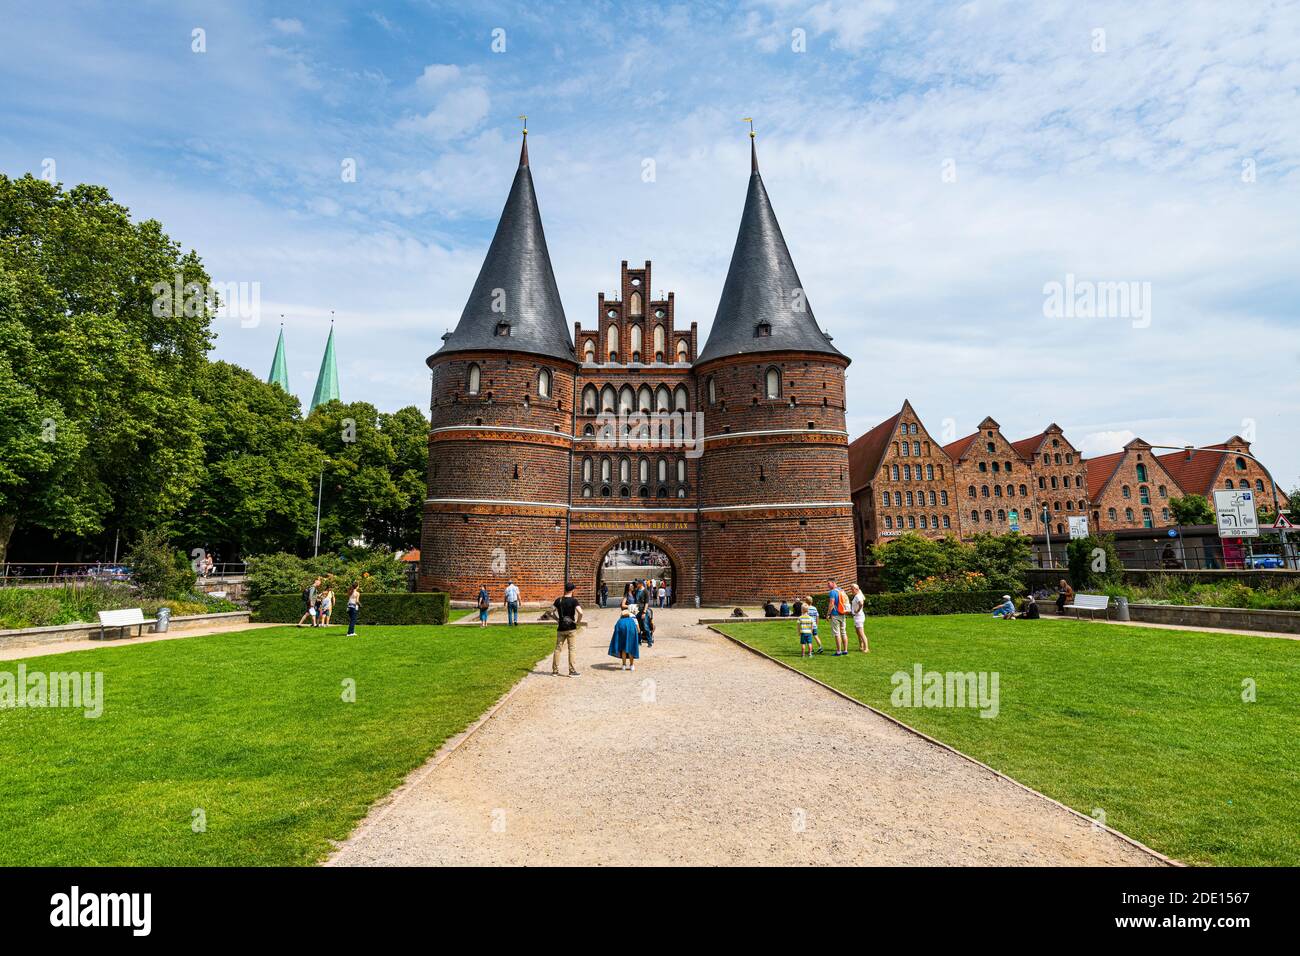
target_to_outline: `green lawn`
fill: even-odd
[[[329,851],[329,840],[345,837],[371,804],[484,711],[554,646],[554,628],[534,625],[514,628],[366,627],[358,639],[288,626],[3,662],[0,671],[103,671],[105,705],[97,720],[68,709],[0,709],[0,865],[310,865]],[[206,832],[193,832],[194,810],[206,814]],[[355,703],[342,700],[346,680],[355,681]]]
[[[1135,628],[1056,620],[1002,622],[975,616],[869,618],[870,656],[854,651],[844,659],[825,655],[801,662],[794,622],[727,623],[721,629],[1088,815],[1103,809],[1106,823],[1160,851],[1188,863],[1224,865],[1300,865],[1300,642],[1284,639]],[[911,672],[917,662],[927,671],[999,672],[999,716],[983,719],[975,709],[893,707],[894,672]],[[1243,703],[1243,679],[1255,681],[1257,702]],[[834,649],[823,621],[822,638]]]

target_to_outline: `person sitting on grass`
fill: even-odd
[[[779,610],[779,616],[784,617],[790,616],[791,611],[790,606],[787,600],[783,598]]]
[[[805,607],[805,613],[800,616],[797,621],[797,628],[800,644],[800,653],[801,659],[805,657],[811,658],[813,654],[812,644],[814,629],[814,619]]]
[[[1027,597],[1023,611],[1020,612],[1013,616],[1022,619],[1036,620],[1040,619],[1040,611],[1033,593],[1031,592]]]
[[[999,618],[1005,620],[1009,620],[1015,617],[1015,606],[1009,594],[1004,594],[1002,598],[1002,603],[993,609],[992,614],[995,618]]]
[[[770,598],[763,604],[764,617],[775,617],[779,616],[777,607]]]

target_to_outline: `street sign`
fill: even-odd
[[[1276,520],[1272,526],[1275,529],[1294,530],[1294,525],[1287,519],[1285,515],[1279,514]]]
[[[1167,532],[1167,537],[1174,538],[1178,536],[1178,531],[1174,528],[1170,528]]]
[[[1019,532],[1020,529],[1018,511],[1013,508],[1009,513],[1009,526],[1011,532]]]
[[[1254,494],[1249,490],[1215,490],[1214,499],[1218,530],[1221,538],[1232,538],[1255,537],[1259,535],[1258,520],[1256,512]]]
[[[1085,516],[1071,516],[1068,518],[1069,528],[1069,535],[1072,540],[1088,537],[1089,533],[1088,524],[1088,518]]]

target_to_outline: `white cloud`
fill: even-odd
[[[291,35],[299,35],[304,33],[304,27],[301,21],[295,18],[272,18],[271,22],[273,27],[282,34]]]
[[[455,139],[463,136],[478,128],[488,113],[491,101],[487,92],[482,86],[470,86],[451,90],[442,95],[433,109],[422,115],[408,116],[398,122],[397,129],[427,134],[440,139]]]
[[[1120,451],[1129,442],[1138,436],[1131,430],[1122,430],[1093,432],[1072,440],[1085,457],[1094,457]]]

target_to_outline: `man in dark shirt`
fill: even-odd
[[[637,587],[636,597],[637,609],[637,618],[641,641],[652,647],[654,642],[647,608],[650,602],[650,589],[645,581],[639,581]]]
[[[582,609],[574,595],[576,585],[566,581],[564,596],[556,599],[553,605],[557,613],[557,635],[552,672],[553,676],[559,676],[559,664],[561,648],[567,643],[568,665],[568,676],[573,677],[580,676],[574,664],[574,640],[576,636],[578,625],[582,618]]]

